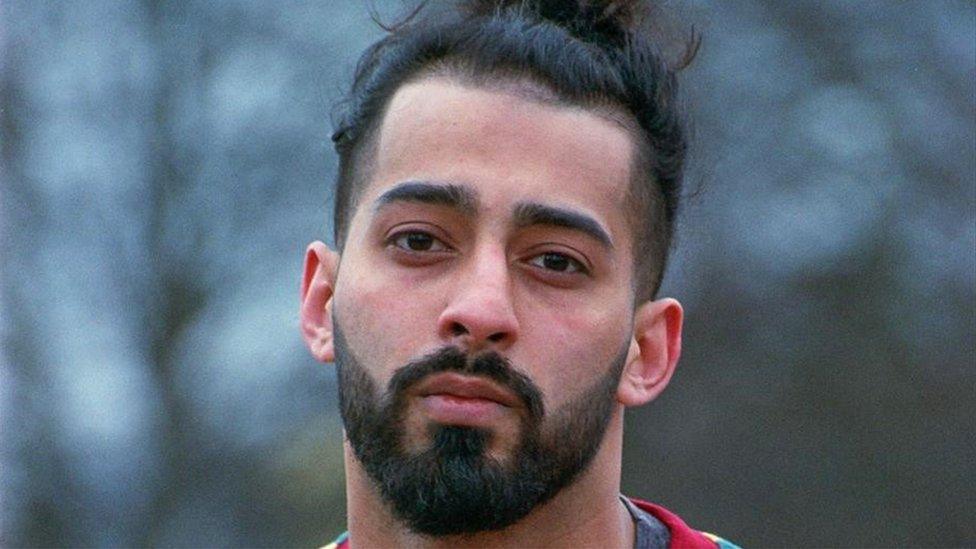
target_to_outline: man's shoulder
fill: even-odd
[[[716,535],[696,530],[687,525],[678,515],[663,507],[640,499],[627,497],[627,499],[640,509],[652,515],[667,527],[670,535],[669,547],[685,549],[739,549],[738,546]]]

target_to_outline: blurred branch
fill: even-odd
[[[0,309],[0,349],[9,377],[0,381],[12,385],[10,415],[0,418],[4,444],[13,449],[6,455],[18,461],[13,468],[23,471],[16,494],[5,494],[4,501],[17,505],[18,521],[0,542],[11,545],[58,546],[71,539],[75,543],[87,543],[79,526],[80,508],[79,488],[73,480],[59,434],[59,423],[49,367],[53,362],[48,354],[43,332],[42,313],[32,300],[36,293],[34,273],[40,272],[34,254],[38,244],[35,240],[41,234],[49,219],[47,199],[22,171],[23,139],[22,122],[29,119],[29,107],[22,88],[21,64],[25,61],[18,48],[12,44],[7,46],[4,70],[0,75],[0,176],[4,185],[0,189]]]
[[[180,87],[193,84],[178,80],[179,71],[171,70],[173,64],[189,62],[181,56],[188,44],[182,44],[181,29],[169,24],[166,9],[181,9],[175,5],[150,0],[146,5],[155,55],[156,85],[153,101],[151,127],[148,131],[150,158],[147,174],[147,216],[144,222],[144,242],[148,262],[142,308],[142,346],[148,370],[161,402],[159,448],[162,453],[162,470],[150,511],[144,515],[145,522],[139,546],[159,545],[161,531],[199,475],[200,445],[188,394],[179,384],[179,342],[186,329],[208,302],[208,294],[194,258],[182,254],[190,253],[198,247],[173,244],[171,232],[175,220],[188,221],[182,210],[193,181],[192,163],[179,156],[182,144],[172,128],[178,116],[174,108],[175,97]]]

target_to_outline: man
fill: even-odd
[[[663,273],[676,212],[685,146],[680,118],[675,111],[675,77],[647,37],[646,9],[640,2],[473,1],[408,20],[363,54],[346,112],[334,137],[340,159],[335,211],[336,252],[315,241],[307,250],[302,284],[301,327],[307,345],[317,360],[337,363],[344,426],[349,533],[335,542],[342,547],[462,546],[477,547],[714,547],[729,543],[701,534],[661,507],[619,495],[624,408],[651,402],[668,385],[681,351],[682,308],[674,299],[654,299]]]

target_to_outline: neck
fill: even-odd
[[[619,500],[623,421],[623,411],[620,407],[613,415],[600,448],[592,463],[572,484],[518,522],[502,530],[467,535],[436,538],[420,535],[410,531],[396,519],[355,457],[347,441],[345,447],[348,523],[351,547],[415,547],[420,548],[459,547],[493,548],[498,547],[595,547],[599,546],[628,547],[633,545],[635,529],[631,515]]]

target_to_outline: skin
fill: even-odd
[[[349,529],[354,544],[371,547],[628,546],[634,542],[634,523],[618,499],[624,408],[653,401],[669,382],[680,354],[683,309],[673,298],[634,304],[633,233],[625,217],[633,140],[625,129],[603,113],[537,102],[509,91],[471,87],[443,77],[432,77],[402,86],[393,97],[382,124],[371,177],[358,202],[341,258],[319,241],[307,248],[301,291],[301,330],[312,355],[322,362],[334,361],[332,314],[341,323],[349,347],[380,387],[385,387],[396,368],[448,344],[473,353],[491,348],[503,355],[542,390],[546,411],[555,410],[596,382],[625,345],[629,351],[616,394],[616,407],[600,450],[590,467],[570,486],[521,521],[501,531],[458,538],[431,539],[409,532],[390,514],[346,443],[346,465]],[[591,220],[609,237],[610,244],[577,227],[516,223],[516,206],[528,203],[569,211]],[[473,199],[462,207],[411,200],[382,200],[390,191],[410,182],[456,186]],[[503,461],[518,434],[515,408],[492,419],[493,441],[490,451]],[[425,445],[425,412],[419,401],[410,407],[406,444]]]

